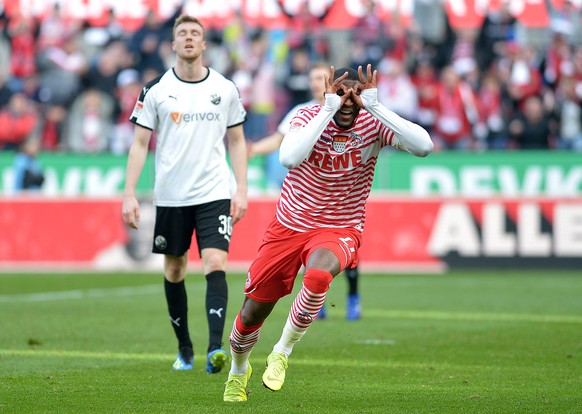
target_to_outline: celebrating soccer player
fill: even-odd
[[[267,229],[256,257],[249,269],[244,291],[245,300],[234,322],[230,336],[231,366],[223,397],[228,402],[246,401],[248,383],[253,371],[248,359],[259,337],[261,327],[279,299],[291,293],[296,276],[301,266],[305,266],[303,284],[293,303],[281,336],[267,359],[267,367],[262,377],[263,385],[273,391],[279,391],[283,385],[289,357],[295,344],[300,340],[316,317],[324,302],[327,291],[333,278],[344,270],[357,265],[357,254],[365,221],[366,201],[370,192],[378,155],[383,146],[391,146],[423,158],[433,150],[433,144],[426,130],[389,110],[377,100],[377,72],[368,65],[364,76],[363,69],[342,68],[336,71],[333,66],[326,80],[325,102],[321,105],[315,105],[300,109],[293,119],[280,147],[280,161],[289,171],[284,181],[275,216]]]

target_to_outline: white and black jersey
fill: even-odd
[[[242,124],[245,120],[246,112],[242,104],[238,90],[233,82],[209,67],[207,77],[197,82],[189,82],[179,79],[172,68],[159,77],[147,83],[140,94],[130,119],[134,123],[156,132],[157,142],[155,157],[155,175],[154,196],[156,205],[170,207],[196,205],[218,200],[231,198],[231,173],[226,158],[226,150],[224,139],[227,128]]]

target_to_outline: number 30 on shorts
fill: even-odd
[[[220,214],[219,219],[221,225],[218,229],[218,230],[220,234],[225,235],[229,237],[232,235],[232,217],[230,216],[225,215],[221,215]]]

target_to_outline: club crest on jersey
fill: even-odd
[[[335,152],[342,153],[345,151],[347,143],[349,139],[348,136],[344,135],[337,135],[333,137],[332,148],[333,148]]]
[[[221,102],[221,98],[220,96],[216,94],[212,94],[210,97],[210,101],[215,105],[217,105]]]
[[[357,145],[361,144],[363,141],[363,137],[362,137],[357,134],[353,132],[350,132],[350,136],[355,142],[356,140]]]

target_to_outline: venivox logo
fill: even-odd
[[[206,121],[220,121],[220,113],[207,112],[205,113],[198,113],[184,114],[177,112],[171,112],[170,116],[172,120],[176,125],[180,125],[182,121],[183,122]]]
[[[183,117],[181,113],[176,112],[172,112],[170,115],[173,122],[177,124],[178,126],[181,122]]]

